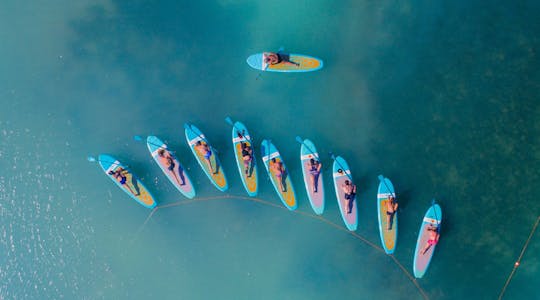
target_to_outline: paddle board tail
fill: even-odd
[[[191,150],[197,161],[213,185],[219,190],[224,192],[228,189],[228,185],[224,170],[223,169],[218,157],[217,152],[210,144],[203,133],[194,125],[186,123],[184,126],[186,139]]]
[[[295,210],[297,207],[297,202],[293,185],[284,162],[283,161],[281,156],[276,147],[268,140],[263,140],[261,144],[261,154],[264,165],[268,175],[269,176],[274,188],[283,204],[290,210]]]
[[[377,195],[377,200],[378,220],[380,237],[383,248],[387,254],[392,254],[394,253],[397,241],[398,224],[397,207],[390,203],[390,196],[395,197],[395,193],[394,188],[390,180],[379,174],[379,183]]]
[[[178,160],[172,151],[170,151],[167,145],[156,136],[147,136],[147,147],[152,157],[169,180],[184,196],[190,199],[194,198],[196,194],[194,186],[186,170]]]

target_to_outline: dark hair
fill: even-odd
[[[350,181],[349,180],[345,180],[345,184],[348,185],[349,185]]]

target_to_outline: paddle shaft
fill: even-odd
[[[192,133],[197,134],[197,137],[201,138],[210,148],[212,150],[217,153],[219,152],[210,145],[210,144],[203,135],[202,132],[200,135],[195,132],[191,127],[191,124],[186,123],[184,127],[190,130]]]
[[[352,182],[353,180],[351,175],[346,172],[344,167],[338,162],[340,161],[337,161],[336,157],[332,154],[331,156],[332,158],[340,167],[351,181]]]
[[[320,161],[320,160],[319,156],[315,154],[315,151],[314,151],[308,146],[304,143],[304,139],[303,141],[298,135],[296,139],[296,140],[307,148],[310,153],[315,156],[318,161]]]

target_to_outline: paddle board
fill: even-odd
[[[238,168],[242,182],[249,196],[253,197],[257,195],[258,191],[258,177],[255,157],[254,154],[254,148],[252,143],[251,138],[247,129],[243,123],[237,121],[234,124],[232,130],[232,139],[235,156]],[[246,165],[244,162],[242,152],[243,152],[242,143],[251,148],[251,162]]]
[[[196,194],[193,184],[184,167],[180,163],[173,153],[169,151],[167,145],[155,136],[147,136],[147,146],[150,153],[163,172],[173,185],[185,196],[191,200]],[[168,166],[166,157],[169,155],[172,160],[172,171]],[[164,157],[161,157],[159,154],[163,149]]]
[[[315,146],[309,139],[305,139],[301,145],[300,154],[303,176],[308,197],[311,205],[314,211],[317,215],[321,215],[324,210],[324,188],[322,172],[322,164],[319,170],[312,170],[311,163],[311,158],[320,163],[319,155]],[[314,187],[315,183],[316,189],[316,193]],[[311,174],[313,171],[314,175]]]
[[[357,202],[357,196],[355,195],[352,202],[351,212],[347,213],[345,194],[342,188],[346,180],[352,183],[352,179],[351,172],[347,163],[342,157],[339,156],[334,159],[333,168],[333,174],[334,184],[336,195],[342,218],[347,228],[351,231],[356,231],[358,223]],[[358,187],[356,192],[358,193]]]
[[[228,185],[225,174],[221,165],[219,159],[215,150],[208,142],[205,136],[198,128],[193,125],[187,123],[184,124],[186,140],[194,155],[199,164],[212,183],[217,189],[221,191],[225,191],[228,189]],[[204,155],[200,153],[196,150],[196,146],[199,141],[203,145],[207,145],[210,149],[211,155],[206,159]],[[211,169],[208,164],[208,160],[210,161]]]
[[[105,154],[101,154],[98,158],[99,164],[105,173],[112,181],[132,198],[145,207],[151,209],[155,207],[157,203],[142,182],[125,166],[112,156]],[[109,174],[109,172],[114,172],[118,170],[123,170],[122,174],[125,178],[125,183],[123,184],[113,175]]]
[[[387,203],[389,200],[389,196],[392,195],[396,199],[394,188],[391,182],[388,178],[385,178],[381,175],[379,175],[380,182],[378,187],[377,198],[377,203],[378,219],[381,242],[384,249],[387,254],[392,254],[395,250],[397,238],[397,229],[398,225],[397,210],[391,217],[390,222],[392,226],[390,230],[388,230]]]
[[[279,55],[292,62],[300,64],[298,66],[291,64],[287,64],[283,62],[273,65],[266,64],[263,59],[268,51],[267,52],[254,54],[248,57],[247,60],[248,65],[255,69],[264,71],[277,72],[307,72],[319,70],[323,67],[323,61],[320,59],[306,55],[300,54],[290,54],[279,52]]]
[[[275,146],[268,140],[263,140],[261,144],[261,153],[263,162],[267,172],[275,189],[284,205],[290,210],[295,210],[297,207],[297,203],[294,188],[287,169],[283,160],[280,154]],[[281,178],[276,176],[271,170],[271,167],[275,164],[279,164],[280,162],[285,170],[283,172]],[[279,181],[280,179],[284,188],[284,192],[280,187]]]
[[[428,268],[434,252],[436,244],[429,247],[425,254],[420,253],[429,239],[431,233],[427,230],[432,226],[439,226],[439,233],[440,231],[440,226],[442,219],[442,212],[440,206],[437,204],[433,204],[428,210],[425,215],[423,219],[420,227],[419,234],[415,251],[414,262],[413,266],[414,276],[417,278],[422,278],[425,274]]]

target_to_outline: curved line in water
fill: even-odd
[[[236,199],[255,202],[265,205],[295,213],[307,217],[321,221],[334,228],[349,234],[358,239],[379,252],[386,255],[385,250],[384,249],[368,240],[364,237],[337,224],[321,216],[302,211],[296,210],[291,211],[282,205],[259,198],[233,195],[228,194],[223,196],[216,196],[185,200],[169,204],[161,205],[154,208],[138,230],[136,236],[144,228],[157,210],[167,208],[190,204],[197,202],[226,199]],[[391,255],[387,255],[391,258],[393,262],[397,265],[408,278],[412,282],[424,299],[429,300],[429,298],[418,282],[404,266],[399,262],[395,256]]]

